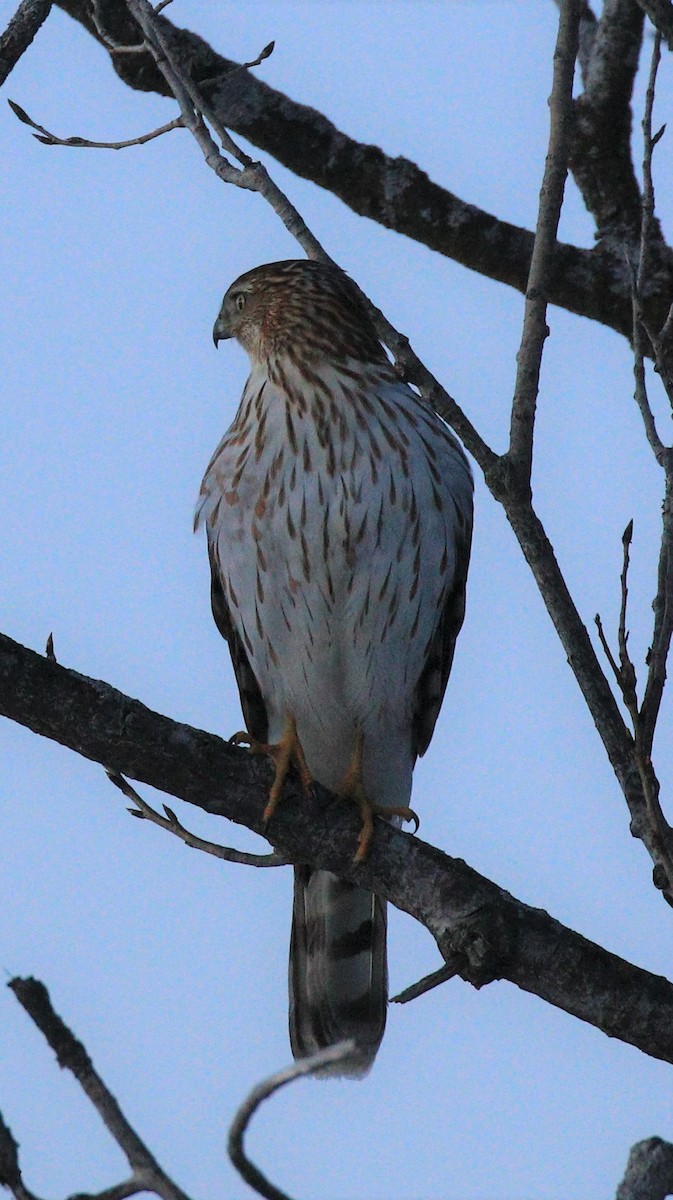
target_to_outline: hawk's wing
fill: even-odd
[[[465,613],[466,584],[472,536],[472,521],[469,515],[457,508],[457,525],[455,539],[456,564],[453,586],[447,597],[432,639],[424,667],[415,690],[412,723],[412,750],[414,755],[422,756],[428,748],[440,710],[452,665],[456,641],[462,625]]]
[[[209,538],[208,549],[211,572],[211,605],[214,619],[219,631],[228,644],[231,657],[247,731],[254,740],[263,743],[268,741],[268,722],[266,709],[259,686],[252,670],[242,641],[233,623],[222,585],[220,572],[215,550]]]

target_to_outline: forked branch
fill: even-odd
[[[131,1169],[131,1177],[86,1200],[121,1200],[141,1192],[153,1192],[164,1200],[190,1200],[187,1194],[169,1178],[126,1119],[117,1101],[96,1071],[86,1049],[54,1010],[46,986],[35,978],[16,978],[10,980],[8,986],[41,1032],[56,1055],[59,1066],[71,1072],[95,1108],[109,1132],[121,1149]],[[18,1159],[18,1147],[10,1131],[0,1117],[0,1180],[13,1194],[16,1200],[38,1200],[24,1185]]]

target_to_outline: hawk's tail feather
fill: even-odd
[[[324,1071],[322,1075],[364,1076],[371,1067],[385,1030],[387,999],[386,902],[328,872],[303,866],[295,868],[293,916],[289,964],[290,1036],[294,1057],[300,1058],[345,1039],[353,1039],[358,1047],[351,1060]]]

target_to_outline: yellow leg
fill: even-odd
[[[365,790],[362,778],[363,733],[358,729],[354,748],[345,777],[339,790],[339,794],[341,798],[354,800],[358,805],[362,823],[357,849],[354,858],[355,863],[362,862],[367,856],[374,832],[373,818],[378,815],[387,820],[396,817],[415,823],[414,833],[419,828],[419,818],[413,810],[406,806],[381,806],[370,801]]]
[[[285,780],[290,770],[294,766],[298,772],[303,792],[310,792],[313,785],[313,778],[306,762],[303,749],[298,737],[294,718],[289,716],[286,721],[285,729],[279,742],[275,744],[258,742],[245,732],[235,733],[229,740],[232,745],[248,745],[251,753],[269,755],[275,762],[275,774],[263,815],[264,825],[271,818],[277,806]]]

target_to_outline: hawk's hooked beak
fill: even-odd
[[[220,313],[213,327],[213,341],[216,349],[220,341],[229,339],[233,336],[224,318],[222,313]]]

